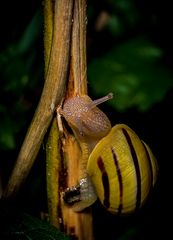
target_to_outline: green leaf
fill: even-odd
[[[31,20],[21,38],[17,46],[18,48],[18,52],[19,54],[23,54],[30,49],[32,45],[39,36],[42,22],[42,9],[39,8]]]
[[[137,239],[139,232],[139,230],[138,229],[134,227],[135,228],[130,228],[124,232],[121,236],[119,236],[117,240],[132,240]]]
[[[50,225],[46,222],[38,219],[27,214],[23,213],[18,215],[17,216],[13,222],[7,227],[3,228],[2,239],[5,240],[32,240],[69,240],[71,239],[67,236],[66,236],[61,232],[54,227]]]
[[[89,65],[89,81],[91,84],[91,89],[98,95],[104,95],[109,92],[113,92],[115,97],[110,103],[117,109],[121,111],[125,110],[130,107],[135,107],[142,111],[147,111],[154,104],[162,100],[170,88],[173,87],[173,77],[171,71],[161,63],[163,53],[161,49],[155,46],[146,39],[142,37],[139,37],[114,48],[108,54],[101,58],[93,60]]]
[[[6,131],[1,131],[0,132],[2,132],[0,138],[0,143],[1,147],[3,147],[5,149],[14,149],[16,145],[15,142],[13,133],[10,131],[9,132],[7,128]]]

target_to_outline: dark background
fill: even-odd
[[[158,161],[159,167],[159,174],[157,183],[143,209],[137,215],[120,218],[108,213],[97,203],[93,206],[94,216],[94,226],[96,239],[156,239],[161,236],[165,239],[167,234],[171,232],[168,217],[172,217],[172,203],[171,199],[172,189],[172,163],[173,107],[173,89],[172,32],[171,1],[142,0],[138,1],[120,0],[88,1],[88,17],[87,46],[89,93],[92,98],[96,98],[105,95],[109,92],[113,92],[115,97],[109,102],[102,105],[101,107],[111,119],[113,125],[120,122],[125,123],[134,129],[136,133],[150,145]],[[2,1],[0,11],[0,145],[0,171],[2,184],[6,183],[35,110],[42,90],[44,78],[43,28],[42,1],[28,0],[24,1]],[[34,216],[40,217],[40,212],[47,211],[46,200],[45,165],[45,152],[44,143],[34,166],[15,203],[15,208]]]

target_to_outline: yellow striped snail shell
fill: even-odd
[[[64,201],[68,204],[72,204],[74,207],[74,211],[80,211],[92,204],[98,197],[100,201],[108,211],[121,215],[128,214],[137,210],[144,204],[151,189],[154,185],[156,181],[158,170],[157,162],[151,150],[136,134],[131,128],[124,124],[118,124],[111,128],[110,122],[106,115],[96,106],[101,103],[113,97],[112,94],[108,94],[108,95],[100,99],[93,101],[86,95],[82,96],[76,96],[67,100],[64,105],[60,113],[66,120],[72,129],[75,135],[78,140],[85,157],[80,160],[84,162],[81,166],[85,166],[80,177],[78,185],[66,189],[64,193]],[[86,153],[88,150],[88,156]]]
[[[98,196],[102,204],[111,212],[119,214],[128,214],[135,211],[141,207],[145,201],[150,191],[151,187],[155,185],[157,174],[157,163],[155,158],[148,146],[142,141],[139,138],[132,129],[123,124],[118,124],[113,127],[108,135],[101,140],[96,146],[89,157],[87,168],[88,173],[95,187]]]

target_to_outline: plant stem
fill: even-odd
[[[86,59],[86,0],[76,0],[74,6],[73,20],[72,37],[71,57],[70,72],[68,88],[66,95],[67,98],[76,94],[81,95],[87,94],[87,81],[86,72],[87,68]],[[91,208],[84,210],[80,213],[74,212],[71,208],[66,206],[61,202],[63,220],[65,228],[66,233],[80,240],[90,240],[94,239],[93,232],[93,228],[92,213]],[[72,135],[66,132],[65,137],[64,146],[63,144],[65,162],[67,163],[67,186],[75,186],[79,180],[80,170],[80,165],[83,155],[82,150],[76,138]]]
[[[69,59],[71,32],[72,19],[73,1],[65,0],[55,0],[54,16],[53,35],[51,48],[50,59],[46,74],[46,78],[41,98],[33,119],[29,128],[26,136],[20,151],[15,165],[11,175],[6,189],[4,193],[4,197],[8,197],[11,196],[17,192],[19,188],[26,178],[33,164],[37,154],[39,150],[45,134],[47,130],[52,119],[55,108],[60,102],[63,96],[65,89],[65,85],[67,76],[67,72],[69,63]]]
[[[60,176],[61,162],[60,147],[60,136],[57,125],[56,118],[54,118],[49,134],[49,135],[46,146],[46,166],[47,186],[47,196],[48,202],[49,220],[51,224],[60,229],[61,225],[59,219],[62,219],[59,215],[58,210],[60,202],[59,192],[60,186],[59,182]]]
[[[86,22],[87,17],[86,12],[86,0],[79,0],[75,2],[73,18],[73,22],[72,41],[72,49],[71,68],[72,72],[73,70],[74,84],[74,92],[80,95],[88,94],[87,93],[87,73],[86,52],[86,28],[87,20]]]
[[[52,0],[44,0],[44,53],[45,71],[45,75],[46,73],[48,68],[50,57],[52,43],[53,29],[54,21],[53,23],[54,18],[53,9],[53,4]]]

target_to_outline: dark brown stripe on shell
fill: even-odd
[[[127,131],[125,130],[127,129],[122,128],[123,133],[126,139],[129,146],[132,157],[134,164],[136,172],[137,187],[136,200],[136,210],[139,209],[139,208],[141,204],[141,179],[140,170],[138,162],[138,159],[133,145],[130,137]]]
[[[104,163],[102,158],[100,156],[97,161],[98,166],[100,170],[102,173],[102,180],[104,191],[104,199],[103,203],[106,208],[109,208],[110,204],[109,200],[110,192],[109,181],[107,173],[105,169]]]
[[[111,150],[114,161],[116,168],[116,172],[118,177],[119,187],[120,194],[119,198],[120,196],[120,201],[118,209],[118,214],[121,214],[122,208],[123,207],[122,203],[123,191],[123,184],[121,172],[118,161],[115,151],[113,147],[111,147]]]
[[[153,186],[153,171],[152,162],[151,164],[152,160],[146,146],[145,145],[142,141],[141,141],[145,150],[147,157],[148,162],[150,170],[151,182]]]

